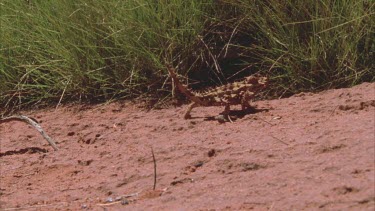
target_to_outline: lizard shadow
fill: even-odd
[[[267,109],[261,108],[263,109],[258,109],[253,107],[242,110],[231,110],[228,115],[231,119],[232,122],[243,118],[247,115],[251,114],[255,114],[261,112],[268,112],[270,109],[265,108]],[[212,116],[206,117],[205,116],[204,121],[213,121],[226,122],[230,120],[225,119],[223,113],[221,113],[217,116]]]

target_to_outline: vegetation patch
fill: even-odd
[[[0,4],[1,39],[0,48],[0,112],[32,105],[47,105],[73,101],[86,102],[99,102],[113,99],[142,97],[146,95],[156,99],[169,96],[171,89],[165,64],[169,63],[176,67],[180,74],[186,76],[192,87],[198,89],[209,86],[220,85],[257,72],[270,77],[272,85],[268,91],[269,95],[282,96],[302,91],[313,91],[331,88],[347,87],[366,81],[374,81],[375,75],[373,58],[375,49],[375,2],[366,0],[356,1],[343,0],[339,1],[322,0],[316,1],[238,0],[192,0],[188,1],[178,0],[161,1],[141,0],[118,1],[108,0],[87,1],[81,0],[47,1],[34,0],[24,1],[3,0]]]

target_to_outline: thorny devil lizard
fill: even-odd
[[[231,83],[221,86],[214,88],[209,89],[203,92],[196,92],[192,91],[182,84],[177,77],[175,70],[172,66],[167,64],[166,65],[170,75],[178,89],[192,101],[185,113],[184,118],[187,119],[191,118],[190,112],[194,107],[203,106],[207,107],[210,106],[225,106],[223,114],[225,119],[230,119],[229,114],[231,104],[232,105],[237,105],[241,104],[242,110],[244,110],[251,107],[249,102],[256,92],[266,87],[268,83],[268,78],[257,75],[253,75],[246,77],[241,81]]]

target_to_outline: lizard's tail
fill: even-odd
[[[182,93],[188,96],[194,96],[194,95],[188,88],[181,84],[175,72],[175,67],[174,69],[171,65],[167,64],[167,68],[169,73],[175,84]]]
[[[181,92],[187,96],[191,101],[201,104],[203,104],[202,100],[198,99],[200,98],[198,97],[185,86],[182,84],[180,82],[175,72],[175,68],[174,68],[170,65],[168,64],[166,65],[169,73],[175,84]]]

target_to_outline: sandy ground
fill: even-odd
[[[131,103],[90,106],[67,106],[59,108],[25,112],[24,114],[37,119],[48,134],[56,140],[60,150],[54,151],[36,130],[22,122],[11,122],[0,124],[0,160],[1,164],[0,187],[0,210],[252,210],[375,210],[375,83],[365,83],[349,89],[330,90],[319,93],[301,93],[286,99],[253,102],[258,110],[247,114],[231,123],[220,123],[205,117],[214,116],[223,111],[222,107],[195,108],[192,113],[194,119],[188,120],[181,119],[187,106],[158,110],[146,111]],[[154,180],[154,164],[150,148],[154,151],[157,167],[156,190],[153,190]]]

